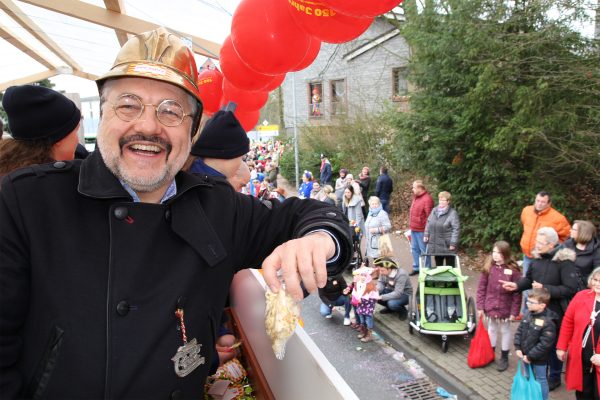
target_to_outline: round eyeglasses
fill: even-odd
[[[144,111],[146,106],[150,106],[155,108],[157,118],[160,123],[168,127],[172,127],[179,126],[183,121],[185,117],[192,116],[192,114],[186,114],[182,106],[177,101],[166,99],[157,105],[151,104],[144,104],[140,98],[133,94],[121,94],[115,102],[111,102],[114,111],[118,118],[126,122],[131,122],[140,118]]]

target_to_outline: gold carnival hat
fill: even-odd
[[[126,77],[140,77],[158,80],[177,85],[192,95],[201,104],[200,94],[197,84],[197,69],[193,53],[184,43],[181,38],[161,27],[154,30],[137,35],[128,40],[119,52],[111,70],[96,80],[99,89],[105,80],[113,78]]]

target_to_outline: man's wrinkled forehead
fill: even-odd
[[[183,105],[187,104],[186,98],[191,97],[181,88],[173,84],[148,78],[140,77],[126,77],[122,78],[116,78],[107,80],[102,87],[102,93],[106,97],[117,97],[123,94],[134,94],[146,101],[148,97],[160,92],[161,100],[168,99],[177,100]]]

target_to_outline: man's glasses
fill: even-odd
[[[534,305],[538,305],[542,303],[535,301],[528,299],[527,298],[526,303]]]
[[[186,114],[182,106],[177,101],[168,99],[164,100],[158,105],[148,104],[144,104],[140,98],[133,94],[121,94],[114,103],[111,102],[114,111],[118,118],[126,122],[134,121],[140,118],[144,111],[146,106],[154,107],[156,112],[156,116],[160,123],[168,127],[172,127],[179,126],[187,116],[191,116],[193,114]]]

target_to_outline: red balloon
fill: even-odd
[[[259,110],[265,104],[268,99],[268,91],[248,91],[237,88],[226,79],[223,82],[223,93],[222,104],[225,105],[231,102],[235,102],[238,108],[244,111],[252,111]]]
[[[321,41],[314,37],[311,37],[311,41],[310,46],[304,58],[299,64],[290,71],[299,71],[304,69],[312,63],[319,53],[321,46]]]
[[[213,113],[218,110],[221,102],[222,90],[223,76],[219,70],[207,68],[200,71],[197,82],[204,110],[207,112]]]
[[[373,18],[357,18],[342,14],[321,3],[310,0],[289,0],[288,4],[288,8],[292,16],[299,26],[306,32],[322,41],[330,43],[341,43],[349,41],[356,38],[366,31],[373,21]]]
[[[273,75],[283,74],[289,71],[302,61],[310,45],[310,37],[295,23],[287,9],[289,4],[284,0],[242,0],[233,15],[231,27],[231,38],[235,49],[241,60],[245,62],[250,68],[262,74]]]
[[[234,114],[246,132],[252,130],[256,125],[260,116],[260,110],[252,111],[244,111],[237,109],[234,112]]]
[[[320,0],[322,3],[343,14],[358,17],[374,17],[385,13],[402,3],[403,0]]]
[[[223,43],[220,52],[220,66],[223,74],[227,80],[228,80],[238,88],[248,90],[262,90],[275,78],[274,76],[261,74],[250,69],[239,57],[235,51],[230,37],[227,37]]]
[[[274,77],[276,78],[268,84],[267,85],[263,90],[269,92],[274,90],[279,87],[284,80],[286,75],[287,74],[282,74]]]

